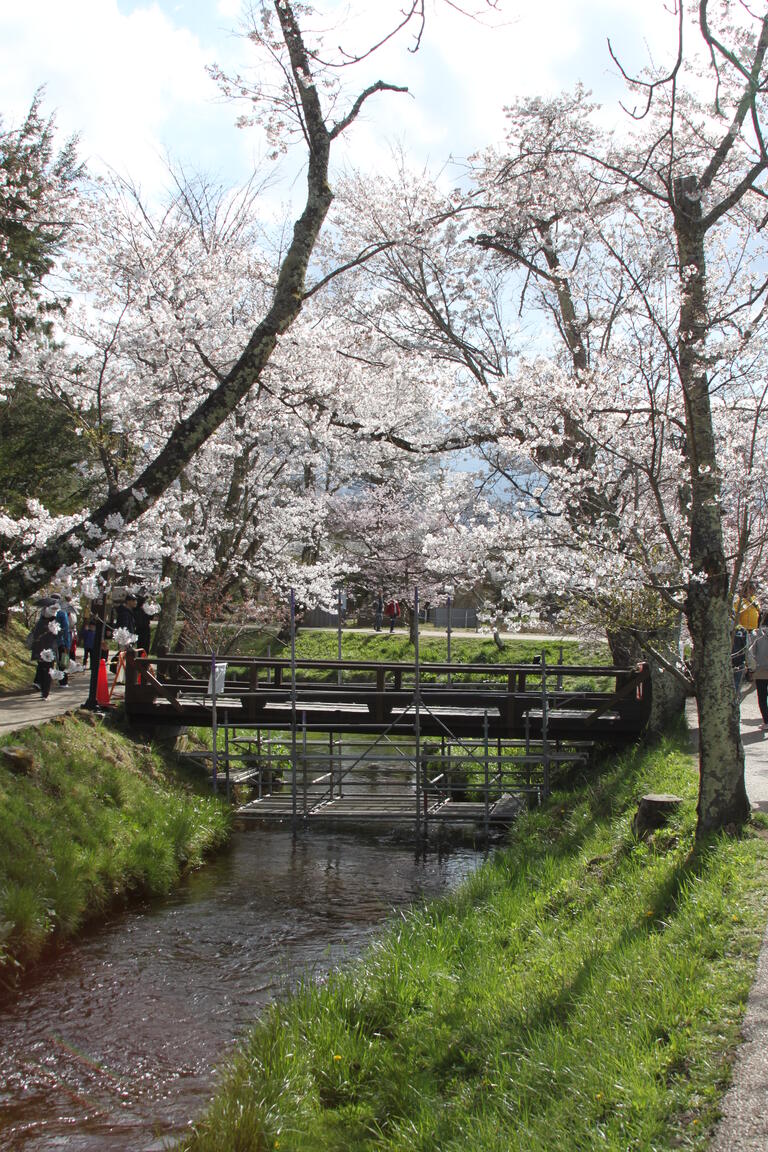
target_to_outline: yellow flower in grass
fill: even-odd
[[[333,1059],[335,1061],[339,1061],[343,1058],[338,1054],[334,1054]]]

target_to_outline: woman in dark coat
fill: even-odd
[[[137,635],[136,648],[148,654],[150,650],[151,628],[151,618],[144,609],[144,605],[146,601],[146,597],[142,596],[138,598],[134,613],[135,625],[135,631]]]
[[[42,699],[46,699],[49,695],[51,683],[51,671],[56,661],[58,644],[57,635],[51,630],[50,625],[54,620],[56,615],[56,607],[43,607],[39,617],[33,628],[29,638],[32,660],[37,662],[37,667],[34,683],[40,690]]]
[[[747,656],[747,663],[751,670],[755,685],[758,705],[762,718],[761,731],[768,731],[768,613],[763,613],[760,620],[760,626],[753,632],[750,646]]]

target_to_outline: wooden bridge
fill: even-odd
[[[431,823],[462,822],[489,827],[509,821],[515,805],[510,796],[548,794],[551,768],[559,763],[586,762],[595,743],[627,741],[639,735],[650,713],[650,680],[646,666],[629,669],[592,665],[510,664],[419,663],[401,663],[232,657],[225,662],[201,655],[142,658],[127,652],[125,706],[129,719],[137,724],[211,727],[214,747],[201,755],[211,767],[214,788],[249,784],[252,798],[238,808],[239,818],[358,823],[413,821],[419,834]]]
[[[631,669],[592,665],[397,663],[233,657],[225,664],[207,656],[140,658],[129,651],[126,662],[125,709],[132,720],[162,724],[212,726],[214,709],[241,728],[291,731],[298,723],[315,732],[331,732],[412,734],[416,722],[421,736],[440,736],[447,731],[458,737],[478,736],[486,724],[490,739],[541,736],[545,726],[549,738],[559,740],[622,741],[636,737],[647,721],[650,709],[650,682],[646,665]],[[218,683],[213,679],[213,664],[218,666]]]

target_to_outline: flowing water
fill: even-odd
[[[419,858],[409,846],[381,838],[314,832],[297,836],[275,827],[235,834],[231,849],[188,879],[176,895],[117,916],[63,953],[10,1001],[0,1006],[0,1147],[17,1152],[60,1149],[76,1152],[128,1149],[138,1152],[163,1149],[202,1111],[216,1086],[216,1069],[265,1004],[307,971],[319,975],[363,948],[372,930],[395,908],[452,888],[478,864],[478,853],[467,847]]]

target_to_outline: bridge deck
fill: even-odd
[[[328,822],[357,824],[374,822],[388,823],[412,823],[415,817],[416,793],[410,797],[404,796],[365,797],[345,796],[317,803],[300,813],[301,818],[316,823]],[[458,801],[444,799],[430,802],[422,807],[421,818],[432,822],[481,824],[486,821],[485,803],[474,801]],[[269,796],[244,804],[237,809],[237,818],[248,821],[276,820],[283,821],[292,819],[293,811],[291,794]],[[510,822],[510,812],[506,797],[489,805],[488,820],[493,825]]]

